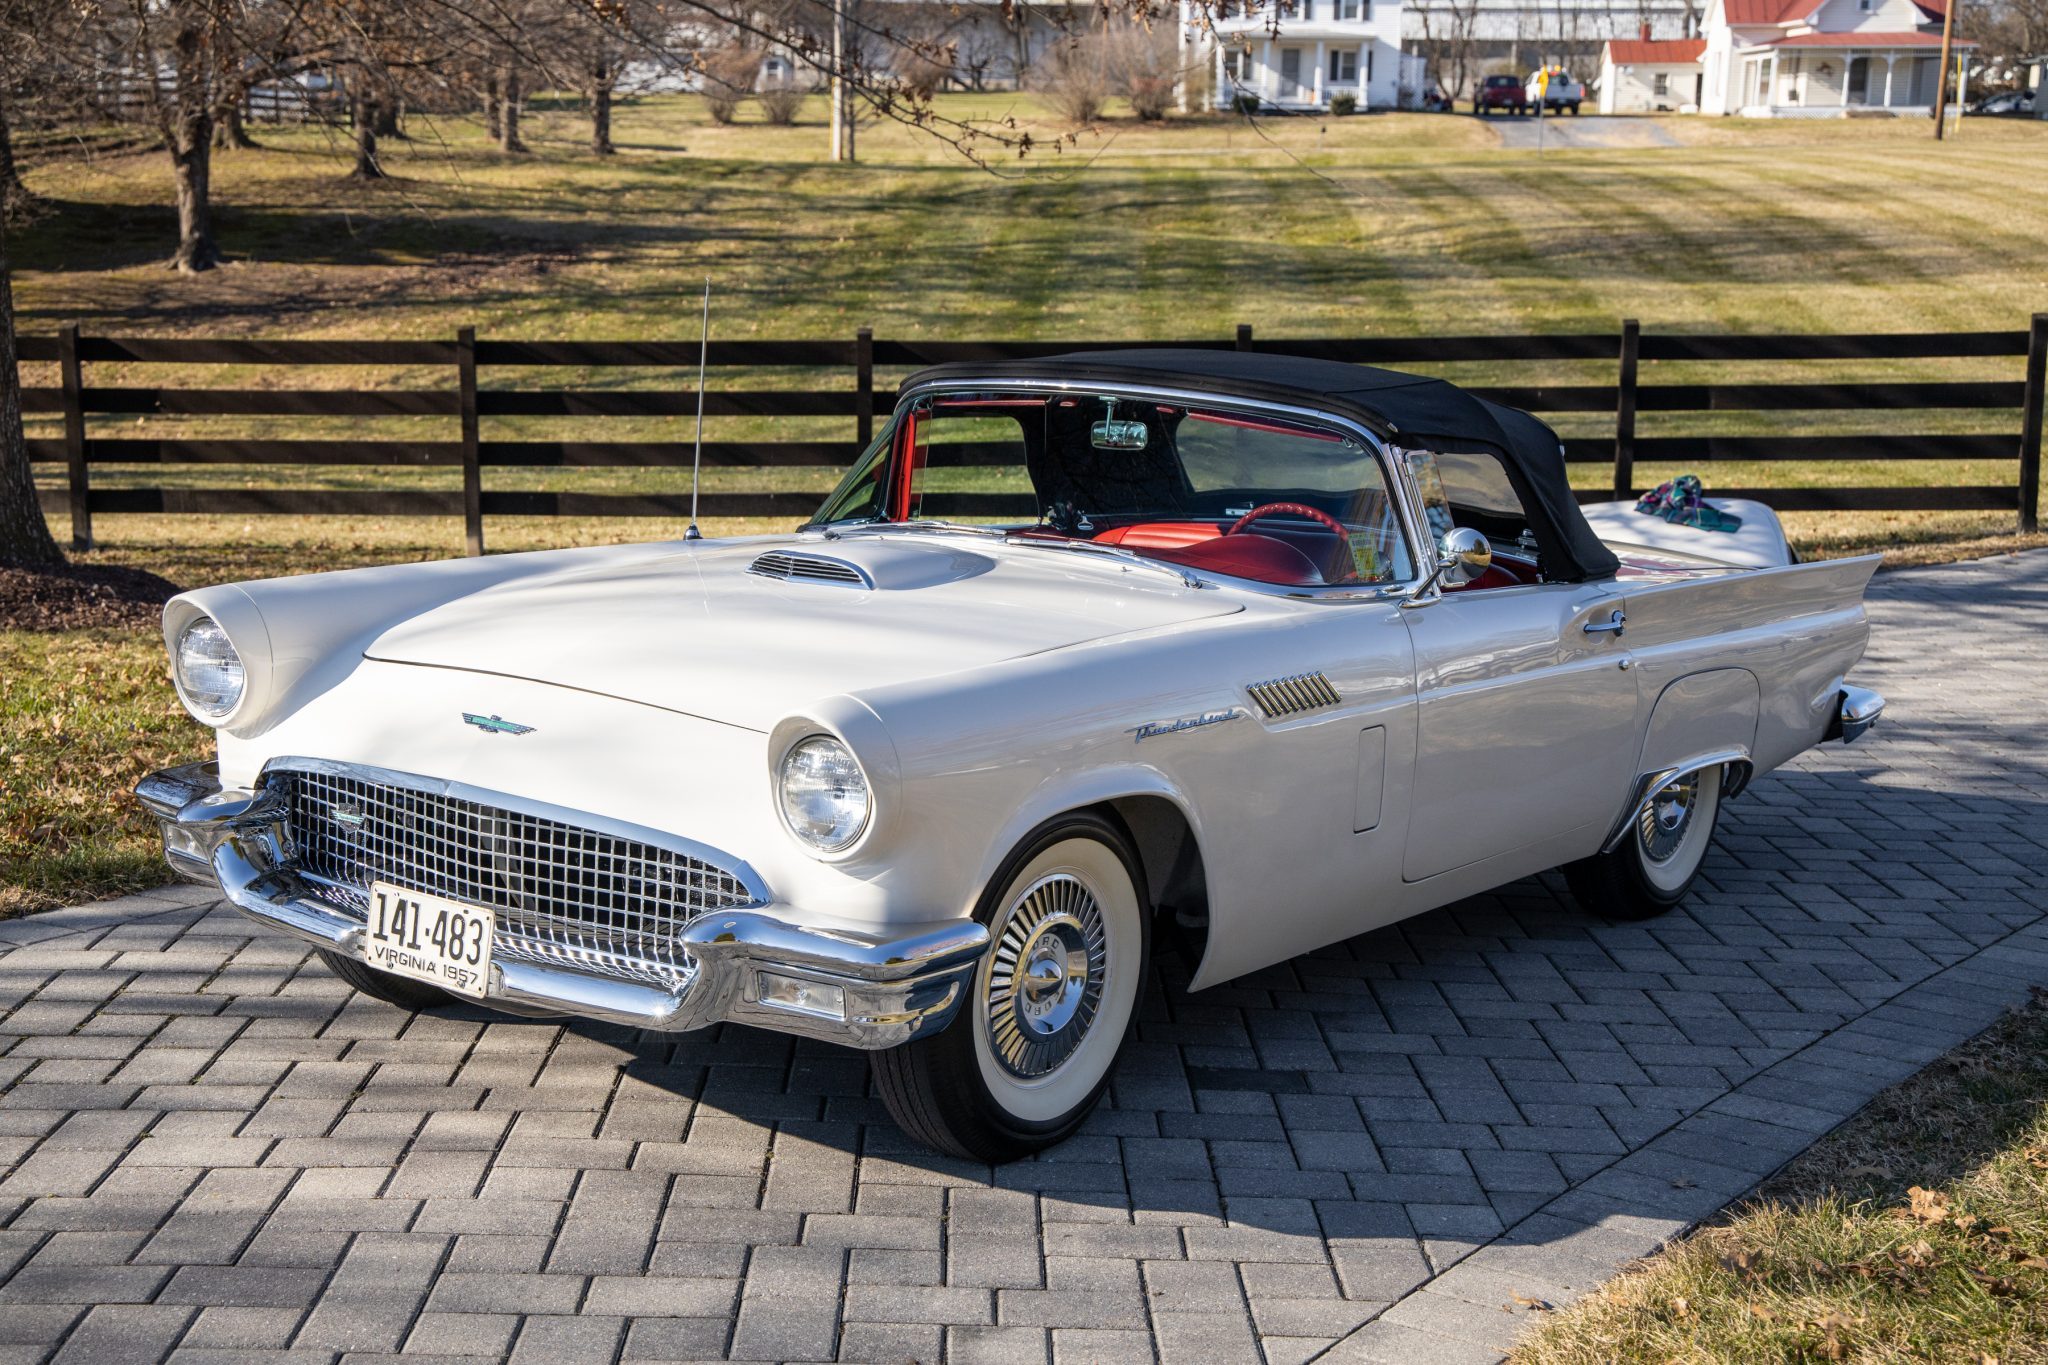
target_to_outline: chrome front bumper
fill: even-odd
[[[677,936],[691,967],[686,977],[670,988],[522,961],[494,961],[485,1004],[518,1013],[570,1014],[666,1032],[694,1029],[727,1020],[866,1049],[888,1048],[950,1023],[989,939],[985,927],[970,919],[941,921],[890,937],[808,928],[770,907],[710,912],[688,922]],[[160,823],[167,860],[180,877],[217,886],[234,906],[255,920],[340,954],[362,959],[363,924],[316,894],[288,863],[277,804],[259,790],[222,789],[216,765],[204,762],[155,773],[139,782],[135,795]]]

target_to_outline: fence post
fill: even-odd
[[[82,394],[82,373],[79,355],[79,326],[74,323],[63,326],[58,337],[68,479],[68,497],[72,526],[72,550],[89,551],[93,545],[89,478],[85,444],[85,423]]]
[[[461,327],[458,332],[456,351],[458,375],[460,427],[463,469],[463,509],[467,553],[472,557],[484,554],[481,494],[479,423],[474,327]]]
[[[2039,530],[2039,512],[2044,411],[2044,399],[2048,399],[2048,313],[2037,313],[2032,316],[2027,357],[2025,394],[2023,404],[2018,496],[2020,533],[2031,534]]]
[[[874,406],[873,375],[873,328],[864,326],[857,329],[855,345],[857,444],[863,453],[873,439]]]
[[[1633,497],[1633,462],[1635,450],[1639,348],[1639,321],[1628,318],[1623,321],[1620,342],[1613,481],[1614,500],[1625,501]]]
[[[1236,325],[1235,349],[1240,352],[1253,350],[1253,329],[1251,324],[1241,324]]]

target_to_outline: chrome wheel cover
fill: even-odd
[[[1108,966],[1103,915],[1096,896],[1082,880],[1068,872],[1056,872],[1033,883],[1018,896],[997,931],[983,1005],[983,1020],[995,1059],[1010,1075],[1027,1080],[1047,1075],[1063,1063],[1083,1041],[1101,1006]]]
[[[1640,810],[1637,821],[1638,835],[1645,858],[1654,863],[1666,863],[1676,856],[1684,844],[1687,832],[1699,803],[1700,773],[1696,771],[1677,779],[1651,794]]]

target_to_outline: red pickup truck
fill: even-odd
[[[1474,114],[1483,117],[1500,110],[1507,110],[1518,116],[1526,113],[1531,106],[1524,84],[1520,78],[1506,74],[1486,76],[1474,96]]]

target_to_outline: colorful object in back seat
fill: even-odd
[[[1698,476],[1687,474],[1666,482],[1642,496],[1634,509],[1640,513],[1656,516],[1673,523],[1710,531],[1733,532],[1741,528],[1741,518],[1713,507],[1705,501]]]

